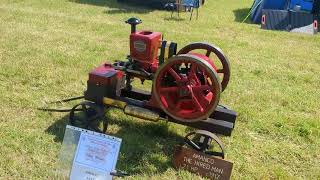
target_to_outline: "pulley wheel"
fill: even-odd
[[[105,107],[96,104],[92,102],[86,102],[88,101],[75,105],[72,109],[69,116],[70,124],[73,126],[95,131],[101,133],[105,133],[107,129],[108,123],[108,122],[105,116]]]
[[[214,68],[217,67],[216,72],[220,75],[218,76],[222,76],[221,87],[222,87],[222,91],[224,91],[228,84],[230,77],[230,64],[227,58],[224,54],[220,48],[214,46],[207,43],[199,42],[195,42],[197,43],[192,43],[182,48],[177,54],[184,54],[193,53],[196,55],[197,50],[205,50],[205,53],[202,55],[204,55],[210,59],[215,60],[212,56],[212,58],[210,58],[210,55],[215,54],[218,58],[220,62],[222,67],[218,67],[218,62],[208,62],[214,66]]]
[[[177,120],[187,122],[193,122],[206,119],[213,113],[219,101],[221,88],[218,75],[217,74],[209,63],[202,59],[196,56],[187,54],[176,56],[171,58],[158,69],[155,75],[153,86],[153,92],[155,98],[164,112],[171,117]]]

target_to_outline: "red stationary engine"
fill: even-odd
[[[85,94],[86,99],[92,101],[123,108],[125,113],[140,117],[145,119],[172,118],[177,121],[184,122],[197,122],[209,118],[217,108],[220,97],[220,93],[225,89],[228,83],[230,74],[229,63],[227,59],[219,48],[206,43],[193,43],[186,46],[177,53],[177,43],[162,40],[162,34],[158,32],[146,31],[136,31],[136,26],[142,21],[136,18],[131,18],[125,22],[131,25],[130,44],[130,56],[128,56],[128,61],[120,61],[113,64],[105,64],[97,68],[91,72],[88,82],[88,88]],[[131,83],[134,78],[139,78],[142,83],[146,80],[151,80],[153,84],[151,93],[145,93],[133,89]],[[127,106],[127,104],[135,104],[136,107]]]
[[[226,57],[219,48],[206,43],[192,43],[184,47],[177,52],[177,44],[173,42],[163,40],[161,33],[148,31],[136,31],[136,25],[141,23],[141,19],[131,18],[125,22],[131,25],[130,44],[130,54],[125,61],[117,61],[113,63],[105,63],[94,69],[89,74],[89,78],[87,82],[87,89],[84,94],[85,101],[76,105],[71,109],[70,116],[70,121],[71,125],[106,133],[109,121],[106,117],[106,110],[111,107],[118,108],[128,115],[147,120],[154,121],[164,120],[198,129],[199,131],[189,133],[185,138],[185,143],[194,149],[210,155],[219,156],[224,159],[224,153],[223,146],[218,138],[213,133],[229,136],[234,128],[235,121],[237,116],[236,112],[224,106],[219,104],[220,96],[221,92],[225,89],[228,83],[230,75],[230,70],[229,63]],[[139,79],[142,84],[147,80],[152,82],[152,87],[150,91],[141,90],[133,87],[135,79]],[[211,151],[211,142],[218,142],[221,152]]]

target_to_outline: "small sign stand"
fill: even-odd
[[[210,156],[202,152],[197,151],[192,149],[181,146],[176,146],[175,149],[173,159],[173,164],[175,168],[180,169],[188,170],[189,171],[197,174],[201,176],[216,180],[230,180],[233,165],[234,164],[230,162],[223,159],[212,156]]]
[[[112,173],[116,171],[115,169],[119,153],[122,140],[118,138],[103,134],[67,125],[61,151],[60,155],[59,172],[59,177],[67,178],[71,180],[112,180]]]

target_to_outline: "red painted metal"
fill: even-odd
[[[110,85],[115,81],[122,78],[124,76],[124,72],[117,70],[115,70],[112,66],[112,64],[111,64],[106,63],[96,68],[89,73],[89,78],[88,82],[92,84],[103,85]],[[112,76],[115,74],[116,74],[116,76]]]
[[[156,77],[155,81],[156,85],[155,89],[154,89],[159,96],[160,102],[163,106],[169,113],[169,114],[173,114],[180,119],[190,120],[199,118],[209,113],[210,109],[215,105],[215,99],[218,98],[213,95],[216,94],[214,86],[215,86],[214,82],[216,77],[200,64],[195,61],[183,60],[171,60],[175,62],[172,62],[164,66]],[[184,66],[188,66],[188,72],[184,73],[180,72],[181,67],[186,67]],[[215,68],[212,61],[208,58],[203,59]],[[169,83],[172,85],[167,84],[168,79],[172,79],[173,83]],[[202,54],[197,54],[198,57],[202,58]]]
[[[263,15],[262,17],[261,24],[265,25],[266,23],[266,15]]]
[[[204,60],[209,63],[216,72],[217,72],[217,68],[214,64],[213,60],[212,60],[208,57],[205,55],[198,53],[187,53],[190,54],[194,55]]]
[[[158,62],[157,58],[158,54],[158,50],[160,45],[161,39],[162,34],[158,32],[144,31],[138,31],[136,32],[131,34],[130,37],[130,55],[133,60],[138,62],[145,70],[155,72],[158,66]]]

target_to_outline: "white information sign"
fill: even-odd
[[[103,134],[98,133],[73,127],[73,129],[79,129],[81,130],[77,147],[74,156],[71,170],[70,175],[70,180],[106,180],[113,179],[109,172],[115,171],[116,164],[118,157],[121,143],[121,139]]]

